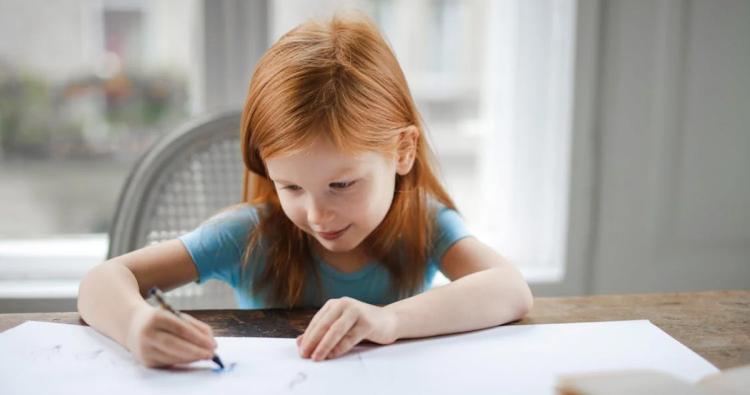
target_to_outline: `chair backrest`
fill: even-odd
[[[164,136],[144,155],[131,172],[121,192],[114,220],[110,232],[108,259],[151,244],[178,237],[191,230],[223,208],[241,202],[244,166],[241,156],[239,140],[240,111],[232,111],[197,118],[181,126]],[[192,283],[169,292],[170,302],[178,308],[237,308],[230,286],[216,281],[209,281],[200,286]]]

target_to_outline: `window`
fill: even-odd
[[[200,9],[198,1],[162,1],[128,0],[117,1],[79,0],[60,3],[35,0],[6,2],[0,17],[0,81],[0,219],[0,298],[22,295],[74,296],[83,273],[106,256],[108,230],[120,189],[133,164],[151,144],[174,125],[198,110],[190,93],[195,82],[191,69],[198,55],[192,36]],[[25,287],[15,287],[13,280],[29,280]]]

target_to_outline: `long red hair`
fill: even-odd
[[[433,235],[434,214],[427,205],[430,197],[450,208],[456,208],[434,173],[434,156],[425,139],[424,128],[402,71],[394,54],[373,23],[366,17],[357,14],[336,16],[324,22],[311,21],[304,23],[282,36],[260,59],[253,74],[241,120],[241,147],[246,169],[243,188],[244,201],[259,207],[260,222],[250,234],[244,260],[246,266],[252,250],[261,243],[267,252],[265,269],[252,285],[253,294],[266,289],[274,302],[290,307],[297,306],[309,274],[318,275],[311,256],[309,236],[293,224],[282,211],[278,196],[265,168],[264,159],[277,155],[303,150],[317,137],[324,135],[339,149],[352,153],[371,151],[393,153],[398,147],[400,133],[410,127],[419,131],[413,168],[404,176],[397,176],[393,202],[385,218],[363,242],[368,255],[387,267],[399,296],[412,294],[421,287]]]

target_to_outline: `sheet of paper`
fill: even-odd
[[[165,394],[249,393],[254,394],[390,394],[397,393],[420,394],[553,394],[557,376],[563,374],[623,369],[654,369],[673,374],[692,383],[718,369],[648,321],[636,321],[508,326],[462,334],[399,342],[388,346],[362,346],[342,358],[317,363],[299,358],[294,339],[217,337],[218,353],[228,367],[225,371],[217,371],[209,360],[170,370],[145,368],[117,343],[88,327],[30,321],[0,334],[0,394],[32,393]]]

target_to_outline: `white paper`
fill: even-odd
[[[0,334],[0,394],[28,393],[39,394],[69,393],[126,394],[289,394],[392,394],[397,393],[420,394],[553,394],[558,375],[624,369],[654,369],[675,375],[689,382],[695,382],[704,376],[718,371],[713,365],[647,321],[639,321],[505,326],[469,333],[400,342],[387,346],[361,346],[346,356],[321,363],[299,358],[294,339],[217,337],[217,353],[228,367],[227,371],[215,371],[212,361],[199,362],[174,370],[152,369],[139,365],[123,347],[89,327],[29,321]]]

